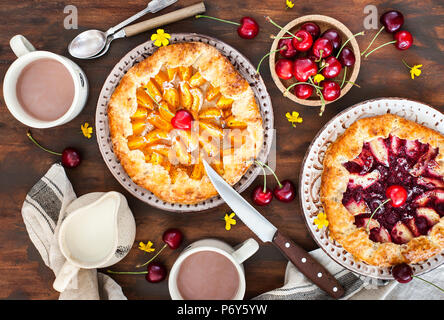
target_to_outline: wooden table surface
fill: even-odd
[[[363,62],[357,81],[362,88],[354,88],[342,99],[329,105],[322,117],[318,117],[318,108],[300,106],[283,97],[273,82],[266,62],[261,72],[273,102],[277,143],[277,175],[297,182],[302,160],[309,144],[325,123],[340,111],[363,100],[380,97],[404,97],[424,102],[441,110],[444,106],[444,91],[442,85],[444,70],[444,26],[442,18],[444,14],[444,3],[440,0],[410,1],[364,1],[354,0],[332,1],[296,1],[293,9],[285,10],[285,0],[264,0],[224,1],[206,0],[207,14],[236,21],[246,14],[254,17],[260,25],[260,34],[253,40],[244,40],[237,35],[235,26],[208,20],[191,18],[164,27],[167,32],[197,32],[218,38],[242,52],[255,66],[271,46],[270,34],[277,34],[278,30],[263,18],[269,14],[280,26],[299,16],[310,14],[323,14],[336,18],[348,26],[353,33],[363,30],[364,7],[369,4],[375,5],[381,14],[388,9],[398,9],[405,15],[405,28],[413,33],[414,46],[404,53],[388,45]],[[94,125],[96,104],[100,90],[109,72],[122,56],[139,44],[148,40],[153,32],[151,31],[130,38],[113,42],[107,55],[95,60],[74,60],[85,72],[90,82],[90,93],[86,106],[79,116],[67,124],[55,128],[32,131],[36,139],[55,150],[70,146],[80,149],[85,158],[79,168],[66,171],[78,196],[90,192],[115,190],[125,194],[136,219],[137,229],[136,240],[128,256],[112,268],[123,270],[133,270],[135,265],[145,260],[148,256],[137,248],[139,241],[151,240],[159,249],[163,231],[171,227],[181,228],[185,236],[184,246],[198,239],[216,237],[234,245],[252,237],[259,241],[251,231],[239,221],[230,231],[225,231],[223,217],[230,210],[226,205],[204,212],[185,214],[168,213],[151,207],[131,196],[114,178],[102,160],[95,138],[85,139],[80,132],[80,125],[87,121]],[[0,112],[0,299],[58,299],[58,293],[52,289],[54,274],[44,264],[27,234],[20,212],[26,193],[58,158],[35,147],[26,136],[27,128],[12,117],[1,98]],[[2,0],[0,7],[0,74],[2,79],[15,57],[9,47],[9,39],[16,34],[23,34],[38,48],[68,56],[67,47],[72,38],[81,31],[93,28],[105,30],[144,8],[146,0],[131,0],[9,1]],[[247,287],[246,299],[282,285],[287,262],[271,244],[261,244],[259,251],[245,263]],[[307,230],[296,198],[290,205],[274,200],[271,205],[260,210],[272,223],[308,251],[317,247]],[[167,281],[157,284],[146,283],[143,276],[118,275],[114,277],[129,299],[169,299]],[[63,11],[66,5],[75,5],[78,10],[79,30],[65,30],[62,24],[66,15]],[[402,57],[410,64],[423,64],[423,74],[415,80],[410,79],[409,71],[401,64]],[[170,269],[180,250],[165,250],[159,258]],[[285,113],[294,110],[300,113],[304,121],[294,129],[286,119]],[[160,13],[165,13],[197,2],[197,0],[181,0]],[[367,34],[357,40],[363,50],[367,45],[376,30],[368,30]],[[243,195],[249,199],[252,188],[263,180],[260,176]],[[380,44],[392,38],[384,33],[376,42]]]

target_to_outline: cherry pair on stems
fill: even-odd
[[[207,18],[218,21],[226,23],[233,24],[238,26],[237,32],[239,36],[245,39],[252,39],[258,35],[259,31],[259,26],[257,22],[252,18],[247,16],[242,18],[241,17],[240,23],[214,17],[203,15],[196,15],[195,18]]]
[[[294,184],[289,180],[279,181],[278,177],[270,167],[264,163],[256,161],[263,171],[264,177],[264,182],[263,186],[258,186],[253,190],[252,197],[253,202],[258,205],[263,206],[268,205],[272,201],[273,195],[279,200],[283,202],[291,202],[295,197],[296,193]],[[266,180],[266,173],[265,168],[270,170],[274,176],[278,184],[272,191],[267,187]]]
[[[178,248],[182,242],[183,236],[182,232],[177,229],[174,228],[166,230],[163,234],[162,239],[165,243],[163,247],[149,260],[145,263],[137,266],[137,267],[141,267],[147,265],[147,271],[133,271],[135,272],[128,271],[115,271],[107,270],[108,273],[115,274],[146,274],[145,278],[148,282],[152,283],[156,283],[161,281],[165,279],[167,274],[166,268],[163,264],[153,261],[167,246],[174,250]]]

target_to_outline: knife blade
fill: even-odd
[[[262,242],[272,242],[281,252],[285,256],[309,279],[315,284],[334,298],[339,298],[344,295],[344,290],[337,280],[318,262],[307,252],[284,235],[249,203],[224,180],[205,160],[202,160],[207,174],[213,185],[221,197],[236,214],[259,238]]]

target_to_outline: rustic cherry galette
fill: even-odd
[[[324,157],[321,191],[321,200],[329,222],[329,234],[350,253],[356,258],[372,265],[387,266],[403,263],[416,263],[427,259],[441,252],[444,248],[444,139],[441,134],[416,123],[391,114],[356,120],[328,149]]]
[[[262,146],[264,136],[261,117],[253,91],[246,80],[241,76],[227,58],[213,47],[202,43],[190,42],[162,47],[127,72],[112,95],[108,108],[108,116],[113,149],[123,167],[133,181],[153,193],[159,198],[169,203],[194,204],[216,195],[216,191],[207,176],[201,160],[206,159],[210,164],[226,181],[232,185],[239,181],[257,156]]]

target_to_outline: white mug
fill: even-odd
[[[81,111],[84,107],[86,103],[88,95],[88,82],[85,74],[78,65],[65,57],[46,51],[36,50],[32,44],[27,39],[21,35],[17,35],[10,39],[10,47],[18,58],[11,65],[7,71],[4,79],[3,90],[4,98],[8,109],[15,118],[27,126],[37,128],[49,128],[64,124],[75,118]],[[32,62],[43,58],[48,58],[56,60],[64,65],[72,77],[74,84],[75,91],[73,101],[67,112],[58,119],[51,121],[44,121],[27,114],[17,99],[16,88],[17,81],[22,70]]]
[[[253,255],[258,250],[259,246],[257,242],[254,239],[250,238],[234,248],[222,241],[215,239],[205,239],[197,241],[188,246],[179,256],[175,262],[170,272],[168,285],[171,298],[174,300],[184,300],[177,286],[177,280],[178,272],[183,261],[193,253],[204,251],[212,251],[221,254],[230,260],[237,270],[239,277],[239,284],[237,292],[231,300],[242,300],[244,296],[246,288],[245,273],[242,263]]]
[[[116,191],[106,192],[95,192],[83,195],[72,202],[66,209],[66,215],[57,232],[59,248],[66,261],[57,274],[52,288],[60,292],[65,290],[80,269],[90,269],[107,267],[116,263],[125,257],[130,250],[134,242],[136,230],[135,220],[124,196]],[[83,237],[85,230],[89,230],[87,234],[93,236],[94,240]]]

